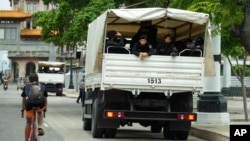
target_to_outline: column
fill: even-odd
[[[204,78],[204,94],[200,96],[200,98],[197,102],[198,117],[197,122],[200,123],[215,123],[213,124],[220,123],[228,123],[230,122],[229,118],[229,114],[227,112],[227,102],[225,98],[221,93],[220,82],[220,73],[221,53],[221,37],[222,36],[218,35],[212,38],[212,46],[215,64],[215,76],[211,76],[207,77]]]
[[[231,67],[229,62],[227,58],[225,57],[222,59],[224,60],[223,67],[223,79],[222,94],[225,96],[229,96],[232,94],[230,94],[231,78]]]

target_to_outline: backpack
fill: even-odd
[[[31,104],[44,104],[45,100],[44,92],[45,90],[44,86],[43,86],[40,84],[28,84],[26,87],[25,94],[26,92],[27,97],[27,101]]]

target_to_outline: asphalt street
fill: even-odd
[[[40,137],[40,141],[89,141],[111,141],[109,140],[118,141],[136,141],[140,140],[147,141],[152,141],[163,140],[163,136],[162,133],[151,133],[149,128],[145,128],[139,125],[135,124],[131,127],[125,127],[119,128],[117,134],[116,138],[112,139],[105,139],[107,138],[99,139],[93,139],[90,131],[83,131],[82,127],[81,114],[82,116],[81,108],[81,104],[76,104],[76,98],[65,97],[58,97],[53,94],[49,94],[48,103],[48,111],[44,120],[43,127],[45,131],[45,136]],[[24,141],[24,134],[25,118],[22,118],[20,108],[21,110],[21,91],[17,89],[16,84],[10,84],[9,88],[6,92],[2,89],[2,85],[0,85],[0,141]],[[191,136],[190,135],[188,141],[204,141],[204,140]]]

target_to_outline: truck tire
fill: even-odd
[[[85,118],[84,116],[86,112],[86,109],[84,105],[83,104],[82,111],[83,111],[82,116],[83,126],[83,130],[87,131],[91,130],[91,119]]]
[[[114,138],[116,136],[117,128],[107,128],[104,133],[105,137],[108,138]]]
[[[171,121],[166,122],[166,123],[164,127],[163,134],[165,139],[170,140],[177,140],[175,139],[180,140],[187,140],[189,133],[189,131],[170,131],[169,128],[169,122]]]
[[[163,129],[163,134],[165,139],[170,140],[174,140],[175,138],[175,132],[174,131],[170,131],[169,128],[169,122],[171,121],[166,121],[166,122]]]
[[[151,132],[156,133],[160,133],[162,130],[162,126],[163,128],[162,122],[157,121],[153,123],[152,122],[151,128]]]
[[[163,135],[164,133],[164,138],[168,140],[187,140],[187,139],[189,135],[189,131],[172,131],[168,130],[168,127],[164,126]]]
[[[57,91],[56,96],[62,96],[62,92],[58,92]]]
[[[93,103],[92,108],[92,121],[91,125],[93,126],[91,126],[92,134],[93,138],[101,138],[103,136],[105,129],[103,128],[97,128],[97,124],[98,118],[102,117],[100,115],[100,111],[98,109],[98,100],[99,102],[98,98],[96,98]]]
[[[83,130],[87,131],[91,130],[91,120],[89,119],[84,119],[83,124]]]
[[[173,94],[171,97],[170,101],[171,107],[171,112],[192,112],[193,110],[193,103],[192,94],[191,92],[187,92],[185,93]],[[165,123],[164,128],[163,134],[164,134],[165,139],[169,139],[172,140],[176,139],[181,140],[186,140],[188,138],[189,132],[188,130],[181,130],[175,131],[170,129],[169,125],[171,121],[169,121]],[[184,128],[191,129],[191,122],[187,123],[189,124],[185,124],[186,127]]]

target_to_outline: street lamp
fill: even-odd
[[[69,89],[74,89],[73,81],[72,74],[72,63],[73,57],[72,56],[74,52],[73,53],[73,49],[70,49],[69,52],[71,57],[70,58],[70,76]]]

